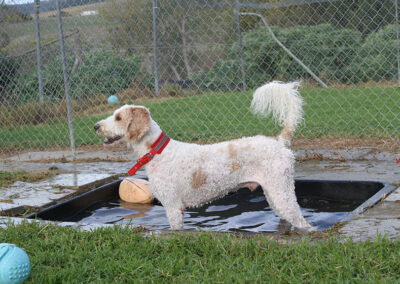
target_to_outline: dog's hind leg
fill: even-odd
[[[172,207],[166,207],[166,213],[170,224],[171,230],[182,230],[183,228],[183,224],[184,210],[183,206],[182,208],[176,207],[178,208]]]
[[[291,166],[285,167],[280,166],[274,167],[272,174],[258,181],[262,187],[267,200],[269,204],[279,217],[287,221],[297,228],[311,228],[310,224],[306,221],[302,215],[295,193],[293,174],[293,170]]]
[[[269,204],[279,217],[287,221],[297,228],[309,228],[311,227],[309,223],[303,217],[295,195],[294,186],[293,181],[291,185],[285,184],[282,182],[269,182],[267,183],[261,183],[264,193]]]

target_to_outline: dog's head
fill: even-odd
[[[99,136],[105,136],[106,138],[103,144],[110,145],[118,141],[124,140],[127,142],[136,142],[143,138],[144,135],[149,131],[151,124],[150,111],[146,108],[141,106],[125,105],[115,111],[112,115],[105,119],[98,122],[94,125],[94,129]]]

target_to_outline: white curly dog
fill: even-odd
[[[98,135],[107,137],[104,144],[112,144],[119,140],[124,141],[131,147],[144,163],[148,162],[145,167],[153,194],[164,205],[172,230],[179,230],[183,228],[183,218],[185,209],[189,207],[196,207],[221,197],[242,187],[253,189],[260,184],[269,204],[280,218],[287,221],[297,228],[306,229],[311,227],[302,215],[296,199],[294,184],[294,155],[287,147],[290,143],[291,136],[302,117],[302,99],[298,91],[299,82],[283,83],[274,81],[259,88],[255,91],[251,105],[252,111],[265,116],[270,113],[282,124],[283,130],[278,137],[269,137],[261,135],[206,145],[201,145],[176,141],[164,135],[159,125],[151,118],[149,110],[142,106],[126,105],[116,110],[113,115],[96,123],[94,127]]]

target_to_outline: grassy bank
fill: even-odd
[[[20,171],[12,172],[4,171],[0,171],[0,189],[6,186],[15,182],[16,181],[33,182],[41,180],[55,175],[54,173],[48,172],[30,172]]]
[[[79,15],[79,11],[78,11],[70,16],[63,17],[63,27],[65,36],[73,30],[79,28],[83,35],[84,43],[97,44],[97,46],[104,44],[105,28],[103,30],[103,21],[98,15],[92,15],[83,17]],[[29,22],[11,23],[4,23],[4,29],[10,37],[10,43],[6,49],[13,55],[25,54],[27,51],[35,48],[35,26],[33,21],[27,21]],[[45,51],[50,47],[44,45],[58,38],[59,35],[57,18],[54,11],[51,16],[45,17],[41,17],[40,22],[41,42]],[[50,46],[51,49],[59,47],[57,43]]]
[[[45,124],[18,126],[5,129],[0,129],[0,148],[12,150],[35,148],[39,148],[43,149],[55,147],[64,147],[70,145],[68,122],[64,119],[60,119]],[[103,139],[95,135],[93,128],[94,123],[97,122],[100,117],[76,117],[73,122],[75,142],[76,146],[99,144]]]
[[[133,230],[117,228],[99,229],[92,232],[78,232],[74,229],[50,226],[41,226],[24,224],[17,226],[10,225],[6,230],[0,228],[0,241],[14,243],[26,251],[31,260],[32,272],[28,283],[145,283],[153,282],[173,283],[229,283],[233,282],[248,283],[329,283],[334,282],[393,283],[399,280],[400,270],[400,241],[391,242],[382,238],[373,243],[369,242],[356,243],[351,241],[341,242],[331,239],[311,244],[308,240],[288,245],[266,240],[265,236],[256,236],[247,238],[226,234],[202,233],[198,235],[176,235],[169,237],[155,238],[145,237]]]
[[[381,138],[400,138],[400,90],[392,87],[361,87],[344,89],[307,89],[300,91],[305,101],[304,110],[304,120],[296,133],[296,137],[303,138],[338,137],[345,138],[362,138],[366,137]],[[179,140],[195,142],[211,142],[257,134],[274,135],[278,133],[280,129],[272,118],[262,118],[252,115],[249,108],[252,97],[250,92],[244,93],[216,93],[187,97],[143,101],[145,105],[150,108],[153,117],[168,135]],[[69,134],[66,119],[60,119],[50,123],[18,127],[0,128],[0,147],[8,149],[62,147],[69,145]],[[94,123],[105,116],[95,115],[95,110],[92,117],[74,117],[74,127],[77,146],[97,144],[101,143],[102,139],[96,136],[92,128]]]

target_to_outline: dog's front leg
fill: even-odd
[[[170,224],[171,230],[182,230],[183,228],[183,222],[184,212],[184,208],[167,207],[166,210],[167,216]]]

